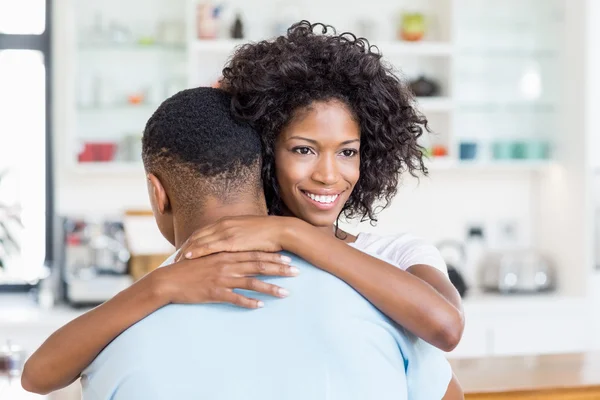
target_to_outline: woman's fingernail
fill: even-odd
[[[292,259],[290,257],[286,256],[281,256],[281,261],[286,264],[290,264],[292,261]]]
[[[264,302],[260,301],[257,302],[257,307],[260,308],[264,307]]]
[[[289,270],[292,275],[296,275],[299,274],[299,269],[297,267],[292,266]]]
[[[289,291],[283,288],[279,288],[278,291],[279,296],[284,297],[288,296],[289,295]]]
[[[192,253],[190,252],[189,252],[185,254],[185,257],[189,259],[190,258],[192,257]]]

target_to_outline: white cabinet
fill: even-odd
[[[456,358],[469,358],[482,357],[489,354],[492,343],[491,337],[492,331],[491,327],[484,322],[473,319],[467,318],[465,325],[465,329],[460,343],[449,355],[449,357]]]
[[[545,297],[503,298],[488,299],[480,301],[465,302],[466,325],[462,340],[455,350],[448,354],[448,358],[467,358],[489,356],[500,356],[567,353],[587,351],[594,348],[594,338],[598,336],[594,331],[594,319],[590,318],[590,312],[594,310],[593,304],[587,299]]]
[[[582,315],[549,315],[540,317],[530,318],[520,316],[516,318],[508,318],[496,322],[491,334],[492,341],[491,354],[500,356],[509,355],[544,354],[581,352],[590,348],[590,331],[585,328],[586,318]]]

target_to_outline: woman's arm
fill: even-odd
[[[252,216],[224,218],[216,223],[194,232],[182,247],[178,257],[192,259],[224,251],[246,251],[250,250],[273,251],[287,250],[345,281],[389,317],[414,334],[433,345],[445,351],[451,351],[458,343],[463,333],[464,321],[460,297],[448,278],[433,267],[426,265],[413,265],[406,271],[352,247],[331,235],[297,218],[270,216]]]
[[[126,329],[167,303],[156,289],[155,280],[149,275],[103,304],[75,319],[52,334],[32,356],[26,362],[21,379],[22,385],[25,390],[41,394],[46,394],[64,387],[76,380],[84,369],[88,366],[104,347]]]
[[[294,276],[298,272],[288,265],[288,261],[277,254],[254,252],[234,253],[221,253],[195,260],[185,261],[155,270],[108,301],[72,321],[51,335],[27,361],[21,379],[23,388],[31,392],[45,394],[63,388],[77,379],[83,371],[106,346],[125,330],[158,309],[169,303],[220,303],[225,302],[248,308],[257,308],[261,306],[259,302],[233,292],[235,288],[245,289],[280,297],[279,287],[251,277],[258,275],[285,276]]]
[[[464,400],[464,393],[460,384],[457,379],[455,375],[453,373],[452,379],[449,384],[448,388],[442,400]]]
[[[415,265],[405,271],[354,248],[299,219],[288,219],[280,242],[284,249],[300,256],[311,263],[343,280],[364,296],[373,304],[397,323],[424,340],[445,351],[450,351],[456,347],[462,335],[464,322],[460,297],[451,283],[442,273],[427,265]]]

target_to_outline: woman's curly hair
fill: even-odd
[[[427,120],[414,108],[414,97],[410,90],[381,59],[378,49],[366,40],[349,33],[337,35],[334,27],[302,21],[290,27],[286,35],[273,40],[247,44],[238,48],[223,71],[222,87],[232,94],[232,110],[235,116],[248,122],[260,132],[263,140],[263,179],[267,203],[271,214],[281,214],[283,204],[279,194],[275,165],[275,143],[278,135],[298,111],[317,101],[339,100],[347,105],[359,123],[361,136],[360,155],[360,177],[341,213],[347,218],[361,217],[361,222],[368,219],[375,223],[377,211],[388,206],[396,192],[400,174],[407,172],[414,176],[419,172],[428,174],[423,162],[423,148],[416,142],[427,127]]]

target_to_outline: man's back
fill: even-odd
[[[294,263],[300,270],[300,275],[293,278],[268,278],[290,291],[291,295],[284,299],[275,299],[251,293],[265,302],[264,309],[249,310],[223,304],[199,305],[170,305],[159,310],[130,328],[109,345],[83,374],[84,397],[90,400],[103,399],[126,400],[145,399],[209,399],[213,400],[258,399],[262,400],[279,399],[356,399],[401,400],[407,398],[405,362],[401,349],[411,345],[409,337],[400,334],[390,321],[353,289],[340,280],[294,257]]]

